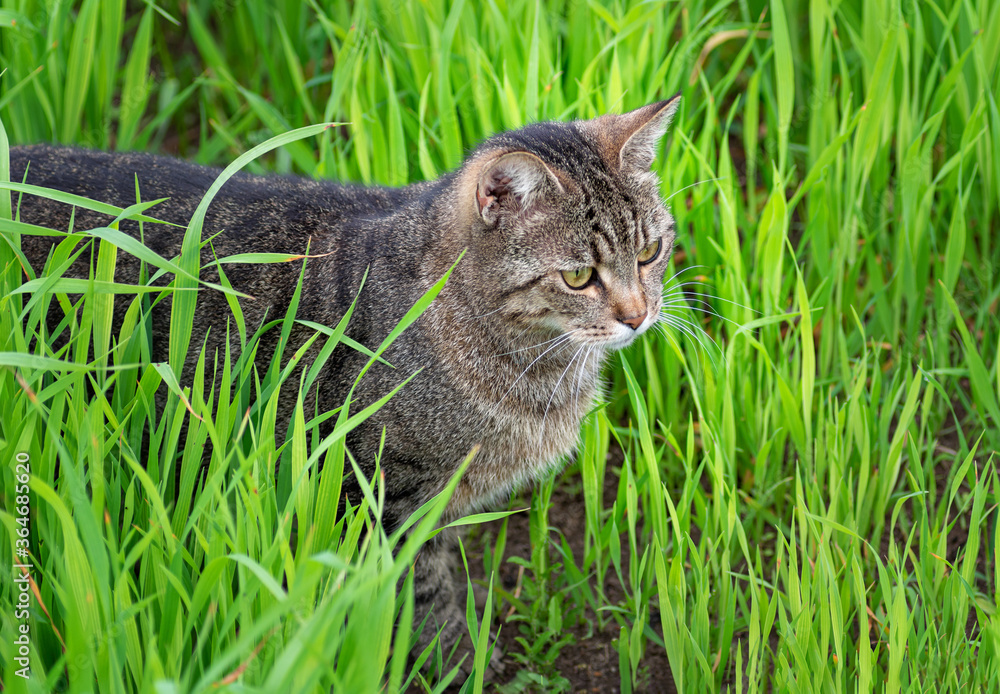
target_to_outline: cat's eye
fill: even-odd
[[[643,248],[638,255],[637,260],[640,265],[648,264],[657,258],[660,252],[661,246],[661,240],[657,240]]]
[[[593,274],[593,267],[585,267],[569,271],[562,271],[562,275],[567,285],[574,289],[581,289],[589,283]]]

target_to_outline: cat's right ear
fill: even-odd
[[[550,187],[559,192],[563,192],[563,187],[554,173],[539,157],[528,152],[518,151],[504,154],[488,162],[480,173],[476,193],[477,208],[482,219],[491,226],[495,224],[503,212],[521,213],[531,208],[545,192]]]

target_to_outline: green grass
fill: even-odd
[[[494,579],[486,614],[469,605],[478,665],[486,663],[490,622],[508,648],[508,691],[557,691],[571,682],[559,659],[589,632],[611,643],[625,692],[648,685],[647,663],[665,651],[679,691],[946,692],[1000,690],[997,505],[1000,501],[1000,320],[1000,6],[987,0],[796,2],[452,2],[269,3],[244,1],[149,5],[93,0],[58,5],[24,0],[0,4],[0,181],[7,180],[6,142],[57,141],[111,149],[153,149],[223,166],[271,138],[314,123],[351,123],[297,139],[247,164],[248,168],[399,185],[439,175],[488,133],[540,119],[567,119],[629,109],[682,90],[684,102],[657,165],[679,227],[679,252],[672,264],[694,310],[677,310],[676,324],[612,360],[608,405],[588,419],[572,469],[531,492],[530,552],[511,557],[510,518],[488,527],[481,571]],[[352,474],[342,435],[363,412],[298,413],[289,432],[274,430],[277,389],[310,387],[284,378],[299,355],[279,354],[266,373],[251,368],[255,326],[244,326],[234,298],[231,330],[239,331],[243,354],[204,354],[195,383],[177,385],[171,366],[148,363],[146,314],[163,292],[111,286],[116,253],[132,252],[109,230],[75,230],[28,279],[17,261],[18,234],[42,232],[16,223],[16,192],[0,194],[0,474],[3,491],[0,553],[0,659],[4,687],[18,691],[398,691],[411,676],[441,690],[455,662],[418,675],[405,659],[412,616],[411,591],[396,585],[441,507],[426,509],[425,526],[397,556],[377,524],[378,484],[362,507],[334,517],[342,474]],[[31,456],[31,554],[40,601],[31,602],[31,683],[13,675],[14,638],[15,457]],[[587,518],[582,539],[563,536],[552,500],[558,490],[578,496]],[[180,259],[145,258],[150,278],[169,260],[175,304],[184,304],[198,267]],[[82,286],[58,277],[70,256],[93,254],[93,281]],[[41,321],[53,301],[65,311],[66,345],[57,348]],[[178,320],[171,363],[199,347]],[[131,306],[127,329],[111,333],[111,301]],[[523,569],[517,594],[496,577],[512,562]],[[317,415],[337,417],[337,430],[323,442],[316,434]],[[315,337],[331,351],[343,332],[331,325]],[[173,393],[162,416],[151,405],[157,388]],[[198,477],[202,445],[213,448],[207,477]],[[465,690],[491,691],[477,673]],[[289,330],[292,312],[266,329]],[[143,432],[150,436],[149,459],[141,459]]]

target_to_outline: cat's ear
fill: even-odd
[[[655,160],[658,146],[670,123],[679,108],[681,96],[677,94],[669,99],[654,103],[621,115],[610,115],[598,118],[594,122],[605,158],[614,170],[628,167],[649,170]]]
[[[547,190],[552,189],[559,193],[563,192],[563,187],[554,173],[539,157],[528,152],[517,151],[504,154],[486,163],[479,176],[476,194],[476,200],[479,214],[486,223],[493,225],[498,219],[502,211],[522,212],[532,207]]]

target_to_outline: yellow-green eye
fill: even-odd
[[[562,275],[566,283],[573,289],[580,289],[587,285],[591,278],[593,273],[593,267],[585,267],[570,271],[562,271]]]
[[[640,265],[647,264],[651,262],[658,257],[661,246],[661,240],[657,240],[642,249],[638,255],[637,260]]]

